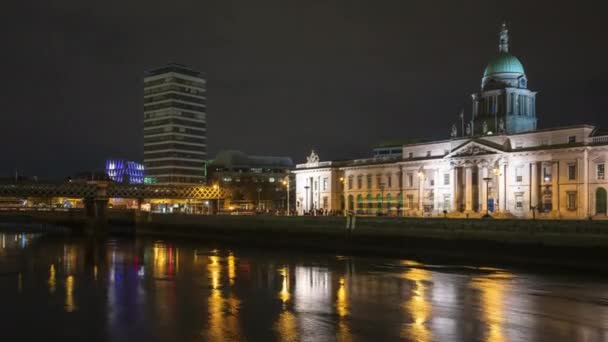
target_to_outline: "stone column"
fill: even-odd
[[[420,170],[418,174],[419,188],[418,205],[418,209],[420,212],[422,216],[423,213],[423,201],[424,189],[425,175],[424,171]]]
[[[559,163],[555,161],[555,162],[552,163],[552,175],[551,173],[552,181],[552,212],[555,214],[559,214],[560,209],[559,206],[560,206],[559,199]]]
[[[457,168],[453,166],[450,172],[450,183],[452,190],[450,207],[450,211],[454,211],[454,212],[458,210],[457,203],[458,194],[457,175]]]
[[[538,163],[535,162],[530,164],[531,168],[530,173],[530,194],[531,192],[530,199],[530,205],[536,208],[537,209],[539,209],[539,184],[538,179],[539,181],[538,170]]]
[[[488,177],[488,169],[487,165],[482,165],[478,172],[479,192],[480,196],[479,211],[484,214],[487,210],[488,194],[487,192],[488,188],[488,182],[483,179]]]
[[[507,190],[506,185],[507,169],[507,165],[505,161],[501,161],[499,165],[498,180],[498,194],[497,198],[499,203],[499,209],[500,213],[505,213],[507,210],[507,202],[506,198]]]
[[[439,197],[438,190],[440,178],[440,174],[439,169],[435,169],[434,172],[434,178],[433,193],[434,197],[433,202],[433,211],[437,212],[437,211],[439,207]]]
[[[473,207],[472,208],[473,202],[473,196],[472,169],[472,165],[471,167],[470,165],[465,167],[465,211],[468,212],[472,211]]]
[[[586,148],[584,151],[583,160],[582,173],[583,181],[582,198],[581,205],[583,209],[583,217],[589,217],[592,212],[589,207],[589,160],[588,151]]]

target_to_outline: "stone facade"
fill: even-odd
[[[335,162],[323,162],[313,153],[306,164],[296,165],[296,209],[299,214],[319,211],[409,216],[481,216],[487,214],[499,217],[512,217],[529,218],[536,217],[581,219],[593,216],[605,216],[607,210],[605,165],[608,158],[608,132],[589,125],[585,125],[537,130],[536,93],[528,90],[527,77],[519,60],[508,52],[508,29],[503,24],[499,37],[499,55],[490,61],[484,72],[481,91],[472,95],[473,107],[471,118],[466,125],[463,114],[460,122],[452,126],[450,140],[403,145],[401,154],[382,150],[374,153],[374,158]]]
[[[509,135],[493,135],[464,138],[403,146],[403,158],[375,158],[336,162],[319,162],[296,165],[296,208],[299,214],[320,209],[339,212],[350,211],[360,214],[414,216],[480,216],[487,213],[500,216],[528,218],[536,217],[580,219],[607,213],[606,191],[608,187],[605,169],[608,158],[608,135],[592,126],[582,125]]]

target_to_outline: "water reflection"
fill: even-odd
[[[56,272],[54,264],[51,264],[49,268],[49,276],[48,281],[49,291],[50,293],[54,293],[56,289]]]
[[[426,283],[432,279],[432,275],[430,271],[420,268],[423,265],[410,261],[403,261],[404,265],[412,267],[404,273],[403,278],[413,282],[412,288],[410,293],[411,297],[406,301],[405,306],[408,315],[412,318],[411,322],[406,323],[402,332],[402,336],[408,339],[415,341],[423,342],[432,340],[432,334],[427,325],[427,322],[431,316],[432,307],[428,300],[427,295],[428,290]]]
[[[218,341],[233,340],[240,336],[240,330],[238,318],[239,312],[240,301],[232,294],[225,295],[222,291],[221,281],[222,267],[222,258],[217,255],[209,255],[207,268],[211,289],[208,299],[208,309],[209,313],[207,338],[209,340]],[[234,282],[235,274],[235,260],[233,255],[227,257],[229,282]]]
[[[499,272],[491,276],[476,277],[471,280],[471,287],[480,292],[481,311],[483,316],[482,320],[486,325],[485,340],[489,342],[500,342],[507,341],[503,327],[505,317],[504,312],[505,294],[508,290],[509,284],[508,280],[512,277],[509,273]]]
[[[424,341],[474,340],[495,342],[515,340],[542,341],[606,340],[608,329],[607,283],[582,276],[558,277],[512,273],[495,269],[433,266],[414,262],[382,259],[337,257],[330,255],[293,255],[289,253],[232,249],[210,249],[201,244],[137,240],[96,241],[72,239],[35,240],[28,235],[24,249],[22,234],[2,234],[0,256],[0,313],[12,323],[4,325],[9,334],[16,334],[18,326],[29,326],[33,312],[46,318],[39,330],[31,329],[22,340],[38,340],[49,337],[49,326],[61,332],[66,331],[79,340],[94,339],[106,334],[109,340],[145,341],[149,340],[268,341],[357,341],[362,340],[385,341],[393,340]]]
[[[65,289],[66,293],[65,298],[66,296],[65,303],[65,310],[68,312],[73,312],[76,308],[76,306],[74,300],[74,276],[70,275],[66,278]]]

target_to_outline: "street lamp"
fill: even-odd
[[[289,176],[286,176],[285,181],[284,179],[283,183],[286,187],[287,197],[287,216],[290,216],[290,181]]]
[[[304,210],[306,211],[310,210],[307,208],[309,207],[308,202],[308,190],[310,187],[311,186],[307,185],[305,187],[304,185],[305,191],[305,205]]]
[[[219,207],[220,201],[219,196],[220,198],[219,191],[219,184],[214,184],[213,187],[214,190],[217,191],[216,204],[216,215],[220,214],[219,213]]]
[[[261,199],[260,199],[262,188],[260,187],[257,188],[258,198],[258,211],[262,212],[261,211]]]

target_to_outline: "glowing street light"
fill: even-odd
[[[287,216],[290,216],[290,182],[289,175],[287,175],[283,181],[283,183],[286,187],[287,197],[287,207],[286,205],[287,211]]]

